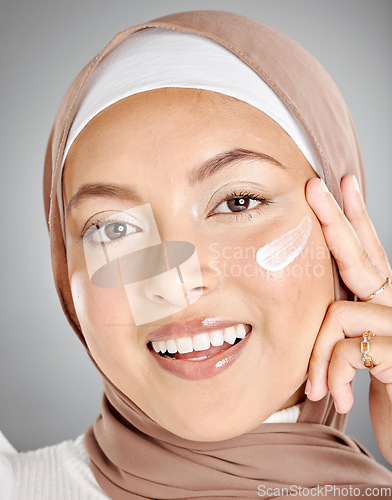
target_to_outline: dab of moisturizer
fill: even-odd
[[[297,227],[277,238],[259,249],[256,254],[256,261],[264,270],[274,272],[283,270],[286,267],[301,253],[309,237],[311,230],[311,222],[309,217],[305,216]]]

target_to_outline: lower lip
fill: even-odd
[[[204,360],[198,361],[177,360],[163,357],[155,352],[153,349],[149,349],[151,353],[161,367],[165,370],[179,377],[190,380],[198,380],[212,377],[220,373],[230,367],[239,357],[246,345],[252,332],[251,330],[240,342],[225,350],[218,354]],[[197,353],[202,356],[202,351]]]

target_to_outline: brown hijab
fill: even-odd
[[[102,413],[84,437],[94,474],[102,489],[113,499],[134,499],[258,498],[258,487],[281,488],[296,485],[310,488],[319,485],[352,486],[362,493],[367,485],[392,485],[392,474],[376,462],[360,444],[343,434],[346,417],[336,414],[330,394],[318,402],[305,401],[297,423],[277,424],[263,424],[246,434],[218,442],[195,442],[178,437],[154,422],[108,380],[103,372],[104,390]],[[307,131],[322,164],[326,184],[341,206],[342,202],[339,187],[341,177],[346,174],[356,174],[363,193],[365,184],[363,165],[356,135],[349,112],[337,88],[327,73],[310,54],[287,36],[257,21],[234,14],[214,11],[197,11],[172,15],[130,28],[118,34],[79,74],[63,99],[50,136],[45,162],[44,181],[44,202],[51,243],[51,252],[55,283],[63,309],[72,327],[88,350],[75,311],[68,278],[67,261],[62,232],[57,196],[58,177],[67,136],[78,107],[82,90],[102,58],[122,41],[137,31],[151,27],[160,27],[203,35],[221,44],[245,62],[275,91]],[[341,282],[334,265],[335,299],[355,299]]]

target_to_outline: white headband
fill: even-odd
[[[319,177],[324,178],[321,164],[309,137],[295,116],[290,112],[272,89],[248,66],[230,51],[211,39],[195,34],[185,33],[164,28],[148,28],[133,34],[104,57],[94,72],[86,87],[78,110],[68,136],[62,163],[62,168],[71,146],[80,132],[99,112],[118,101],[134,94],[155,89],[169,87],[204,89],[231,96],[245,102],[264,112],[283,128],[294,141]],[[59,207],[61,215],[63,211],[61,173],[58,188]]]

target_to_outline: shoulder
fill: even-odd
[[[0,439],[0,478],[5,480],[4,484],[8,485],[13,494],[8,493],[8,498],[14,500],[50,500],[54,498],[58,500],[69,500],[69,498],[77,498],[81,500],[85,500],[93,498],[97,500],[108,500],[107,496],[101,489],[96,481],[91,469],[87,452],[84,445],[83,435],[74,440],[65,441],[59,444],[27,452],[17,453],[1,434]]]
[[[8,457],[17,453],[15,449],[11,445],[0,430],[0,481],[2,494],[5,500],[11,499],[12,486],[13,482],[13,474],[11,465]]]

